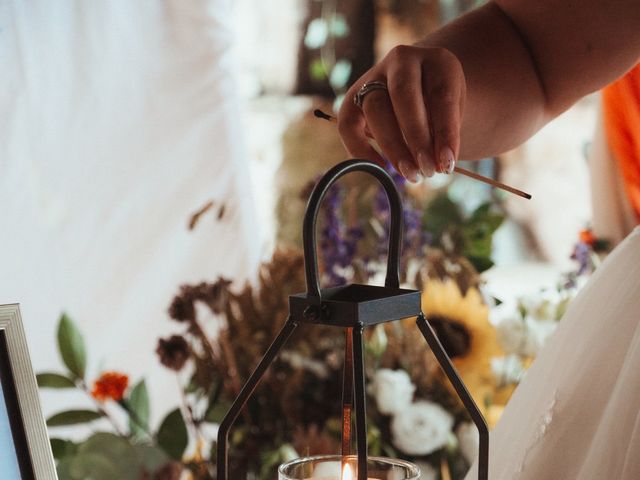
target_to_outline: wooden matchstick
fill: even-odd
[[[495,180],[455,165],[454,170],[455,172],[466,176],[485,183],[491,186],[514,194],[526,199],[531,199],[532,197],[530,194],[505,184]],[[333,123],[337,123],[337,119],[331,115],[328,114],[319,109],[315,109],[313,114],[317,117]]]
[[[490,185],[497,188],[501,189],[519,196],[526,199],[531,199],[532,197],[530,194],[505,184],[495,180],[478,174],[472,171],[463,168],[458,166],[454,166],[454,171],[461,174],[480,181]]]

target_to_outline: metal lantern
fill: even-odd
[[[353,159],[342,162],[329,170],[320,180],[312,192],[306,210],[303,227],[303,241],[307,292],[289,296],[289,315],[283,327],[244,386],[220,425],[218,434],[217,455],[217,480],[228,480],[228,435],[231,427],[267,369],[299,325],[328,325],[346,329],[342,400],[342,459],[350,455],[352,412],[355,405],[355,416],[357,455],[357,480],[367,480],[367,435],[363,332],[365,327],[414,316],[418,327],[456,391],[479,431],[479,457],[478,480],[488,480],[489,434],[487,424],[421,309],[421,295],[419,291],[399,288],[399,270],[403,224],[403,213],[400,195],[392,179],[385,170],[369,161]],[[331,185],[345,174],[359,171],[375,176],[385,190],[390,205],[391,219],[385,286],[352,284],[324,289],[320,289],[315,242],[315,228],[320,204]]]

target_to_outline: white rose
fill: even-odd
[[[545,300],[542,297],[542,290],[536,292],[527,294],[519,297],[518,300],[518,305],[524,309],[527,314],[535,314],[536,311],[543,308],[543,304]]]
[[[527,316],[531,316],[537,320],[557,320],[557,310],[558,306],[562,300],[561,294],[556,289],[548,288],[534,294],[528,295],[520,298],[519,303],[525,310]]]
[[[504,351],[509,354],[515,354],[527,356],[535,356],[539,352],[546,342],[548,338],[555,330],[557,326],[557,322],[546,320],[537,320],[531,317],[527,317],[523,320],[515,316],[505,320],[497,326],[497,333],[499,342]]]
[[[374,396],[380,413],[387,415],[391,415],[404,409],[411,403],[415,389],[415,387],[411,381],[409,375],[403,370],[380,369],[376,371],[370,390],[370,393]]]
[[[393,418],[391,424],[391,431],[393,438],[393,444],[404,453],[410,455],[427,455],[441,448],[447,444],[453,424],[453,418],[446,410],[436,403],[425,401],[418,401],[398,412]]]
[[[508,302],[505,301],[499,305],[491,308],[489,314],[489,319],[492,324],[496,326],[505,321],[514,317],[519,317],[519,312],[517,303],[512,301]]]
[[[505,317],[497,324],[496,328],[498,340],[503,350],[507,353],[511,353],[520,354],[525,344],[526,336],[526,326],[525,321],[521,318],[519,314],[514,312],[511,316]]]
[[[522,350],[522,354],[528,356],[533,356],[537,355],[553,332],[554,332],[557,327],[558,323],[551,321],[541,321],[530,318],[527,318],[525,322],[526,326],[525,331],[525,341]]]
[[[419,479],[422,480],[436,480],[439,478],[438,473],[434,467],[430,464],[426,462],[421,462],[419,461],[415,463],[419,468],[421,473]]]
[[[497,381],[500,386],[508,385],[520,382],[524,373],[524,366],[521,359],[518,355],[511,354],[503,357],[495,357],[491,359],[491,366],[492,372]]]
[[[472,464],[478,456],[479,448],[479,435],[477,429],[473,423],[468,422],[460,425],[456,430],[456,436],[457,436],[461,452],[468,464]]]

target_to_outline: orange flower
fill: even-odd
[[[121,374],[117,372],[104,372],[95,382],[91,394],[94,398],[101,402],[103,402],[110,399],[116,401],[121,401],[128,386],[129,379],[127,375]]]
[[[588,229],[584,229],[580,231],[579,238],[580,241],[592,247],[596,239],[594,234],[593,234],[592,230]]]

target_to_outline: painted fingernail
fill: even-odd
[[[398,165],[400,172],[407,180],[413,183],[416,183],[422,178],[415,167],[412,162],[405,160],[401,160]]]
[[[454,155],[452,151],[449,147],[444,147],[440,153],[440,161],[441,169],[443,173],[447,173],[449,174],[453,172],[455,167],[455,160]]]
[[[419,150],[417,156],[418,163],[420,167],[422,174],[427,177],[432,177],[434,174],[434,169],[433,162],[429,160],[429,156],[425,150]]]

